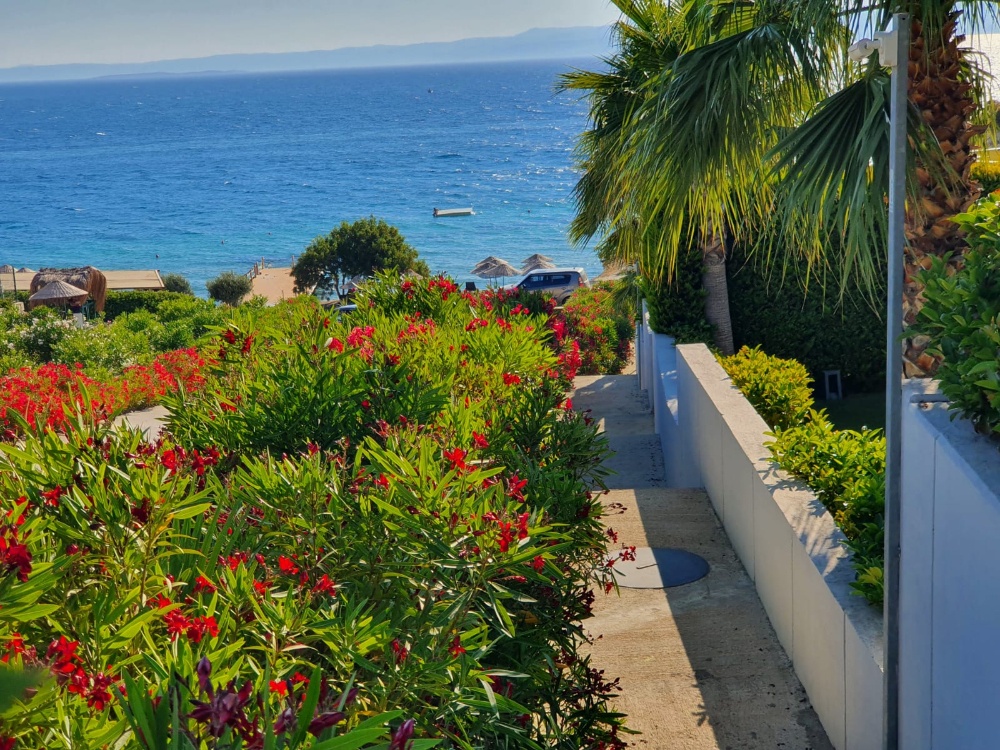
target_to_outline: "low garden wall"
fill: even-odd
[[[862,750],[881,747],[882,719],[882,680],[881,613],[850,592],[854,573],[840,532],[828,512],[810,490],[776,468],[765,445],[768,426],[737,390],[709,350],[700,344],[674,346],[669,337],[651,334],[644,325],[639,371],[646,374],[643,386],[649,391],[666,461],[668,481],[672,486],[703,486],[755,586],[770,619],[834,746],[840,750]]]
[[[908,389],[903,412],[902,546],[900,604],[901,747],[914,750],[949,747],[970,749],[998,747],[997,696],[1000,692],[1000,650],[997,646],[997,624],[1000,620],[1000,554],[996,553],[1000,536],[1000,462],[996,444],[975,433],[967,421],[950,419],[945,402],[916,384]]]

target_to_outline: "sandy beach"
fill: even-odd
[[[265,296],[270,304],[276,304],[282,300],[296,296],[294,289],[294,279],[291,274],[291,268],[286,267],[282,268],[266,268],[252,280],[252,295]]]

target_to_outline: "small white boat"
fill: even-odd
[[[474,213],[472,206],[467,208],[460,208],[442,209],[434,208],[433,213],[434,217],[441,217],[462,216],[473,215]]]

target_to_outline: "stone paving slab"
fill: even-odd
[[[689,585],[668,589],[628,590],[599,597],[588,629],[595,640],[591,650],[595,665],[612,678],[620,676],[622,692],[616,707],[629,715],[628,726],[643,733],[630,739],[633,747],[656,750],[833,750],[768,620],[755,591],[703,491],[664,488],[660,448],[652,430],[645,399],[637,395],[635,376],[578,377],[574,405],[578,409],[592,408],[595,417],[609,416],[605,424],[612,447],[627,453],[611,463],[622,473],[613,478],[615,489],[605,496],[606,524],[617,532],[620,544],[642,547],[679,547],[703,556],[712,567],[708,576]]]

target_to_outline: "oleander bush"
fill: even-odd
[[[928,352],[944,357],[936,374],[942,393],[948,398],[954,414],[970,420],[978,432],[995,438],[1000,436],[1000,205],[995,198],[987,198],[977,203],[970,211],[954,218],[965,230],[970,246],[957,271],[950,262],[951,258],[933,259],[933,266],[920,277],[925,302],[912,331],[930,338]]]
[[[194,349],[159,354],[150,364],[129,366],[119,375],[100,380],[84,372],[82,368],[52,363],[13,370],[0,377],[0,431],[5,439],[11,439],[31,429],[65,430],[81,416],[89,421],[105,422],[126,411],[142,408],[159,402],[167,393],[180,389],[194,391],[204,383],[201,371],[206,363]]]
[[[632,343],[635,333],[632,320],[628,316],[615,310],[610,286],[601,284],[590,288],[583,288],[574,292],[563,308],[562,312],[566,326],[564,335],[579,344],[581,360],[578,374],[620,374],[630,360],[632,352]]]
[[[19,444],[0,444],[0,491],[7,521],[0,529],[0,639],[9,670],[31,670],[38,683],[0,718],[0,747],[272,748],[535,748],[605,750],[625,748],[623,720],[607,703],[617,688],[580,651],[595,589],[612,590],[614,561],[631,557],[632,549],[608,551],[599,498],[608,446],[589,419],[565,402],[565,389],[578,361],[556,349],[548,318],[498,294],[464,296],[445,278],[401,284],[384,279],[362,290],[357,312],[338,318],[304,298],[267,309],[239,310],[216,332],[203,386],[168,397],[170,434],[149,446],[133,431],[110,432],[84,415],[63,425],[64,434],[24,424]]]
[[[847,539],[857,577],[852,586],[856,593],[877,606],[883,601],[885,439],[881,430],[837,430],[822,411],[814,411],[806,369],[797,362],[769,356],[757,349],[744,349],[733,356],[720,358],[720,362],[738,388],[773,430],[773,439],[768,448],[779,467],[805,482],[829,511]]]

